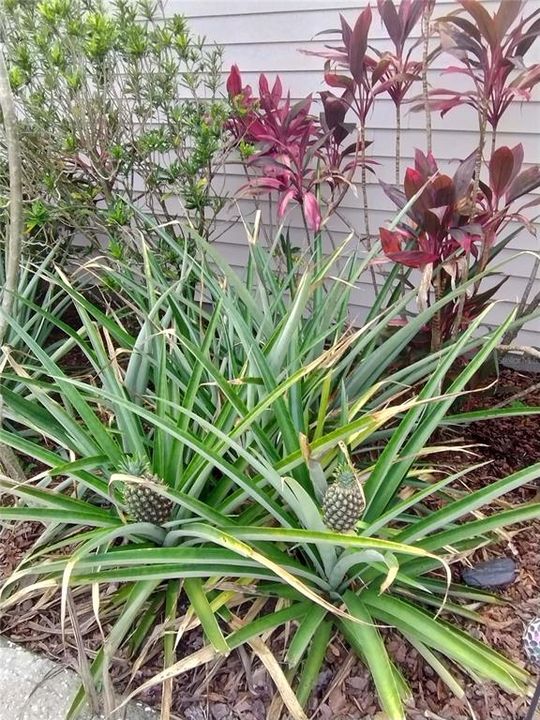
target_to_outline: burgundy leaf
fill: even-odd
[[[249,182],[248,187],[255,189],[259,188],[265,190],[282,190],[282,182],[275,178],[267,177],[261,177],[259,178],[255,178]]]
[[[514,155],[511,149],[506,146],[502,146],[495,151],[490,159],[489,170],[490,184],[496,198],[500,198],[504,193],[512,177],[514,165]]]
[[[348,109],[347,105],[343,99],[338,97],[327,91],[320,92],[320,94],[324,109],[324,115],[328,129],[333,129],[337,126],[343,123]]]
[[[473,177],[476,164],[477,152],[475,149],[464,161],[461,162],[454,175],[453,179],[456,201],[458,201],[467,196],[468,194]]]
[[[349,51],[350,46],[352,39],[352,30],[350,26],[346,20],[345,20],[344,16],[340,14],[341,30],[343,42],[347,50]]]
[[[404,251],[392,253],[386,253],[388,258],[393,261],[411,268],[422,268],[429,264],[434,262],[438,259],[436,254],[428,252],[411,250],[412,251]]]
[[[398,73],[385,82],[378,84],[374,90],[374,96],[393,89],[397,90],[400,88],[407,88],[412,82],[420,80],[421,76],[408,73]],[[398,100],[402,94],[401,92],[397,92]]]
[[[460,0],[461,4],[469,13],[474,19],[482,35],[487,41],[491,48],[497,47],[498,41],[497,33],[495,27],[494,21],[491,17],[488,12],[478,0]]]
[[[382,247],[385,254],[396,253],[401,250],[401,243],[402,239],[408,239],[409,235],[401,231],[392,231],[381,226],[379,229]]]
[[[481,42],[481,34],[473,23],[466,19],[459,16],[447,16],[449,17],[442,18],[441,21],[447,23],[452,23],[464,30],[466,34],[473,38],[478,42]]]
[[[261,74],[259,80],[259,92],[261,97],[269,94],[269,86],[268,81],[265,74]]]
[[[474,305],[476,303],[484,303],[488,300],[492,298],[495,294],[503,285],[509,279],[508,275],[501,280],[493,287],[486,290],[480,293],[475,294],[473,298],[471,298],[470,303]]]
[[[326,62],[325,66],[324,77],[326,83],[331,87],[336,87],[341,88],[348,89],[352,90],[354,87],[354,83],[353,79],[345,75],[336,73],[330,70],[330,64]]]
[[[398,15],[396,9],[392,0],[378,0],[378,5],[379,13],[387,31],[399,54],[402,48],[403,29]]]
[[[252,164],[262,167],[267,174],[273,177],[278,175],[283,176],[290,172],[291,169],[290,164],[290,160],[282,155],[277,154],[274,156],[268,156],[268,155],[256,157],[255,158]]]
[[[310,109],[313,100],[311,94],[305,98],[295,103],[291,108],[288,117],[289,122],[290,122],[299,115],[304,115],[308,113]]]
[[[450,232],[451,236],[455,239],[464,251],[468,253],[472,253],[475,258],[478,254],[478,248],[473,244],[481,239],[477,234],[472,234],[461,228],[452,228]]]
[[[303,198],[303,210],[307,225],[312,231],[318,232],[321,224],[321,213],[319,204],[314,194],[308,191]]]
[[[493,193],[490,187],[481,180],[480,179],[479,186],[479,187],[483,194],[486,198],[489,206],[491,206],[492,205]]]
[[[348,154],[359,151],[363,148],[362,147],[363,143],[358,140],[348,145],[342,152],[343,155]],[[365,141],[365,149],[372,145],[372,141]],[[381,164],[376,161],[372,159],[368,159],[365,161],[374,164]],[[351,131],[355,126],[352,124],[347,124],[347,127],[350,127]]]
[[[540,80],[540,63],[529,68],[510,84],[510,87],[518,88],[521,90],[531,90]]]
[[[290,189],[283,194],[279,202],[278,207],[278,218],[282,219],[285,214],[288,205],[295,195],[295,189]]]
[[[465,96],[453,91],[441,90],[441,94],[446,94],[450,97],[446,99],[430,99],[428,103],[430,111],[439,111],[442,117],[452,109],[468,102],[465,98]],[[423,101],[422,102],[414,105],[411,109],[411,111],[416,112],[425,111],[425,105]]]
[[[523,38],[516,46],[514,56],[523,58],[540,34],[540,18],[538,18],[528,29],[524,34]]]
[[[227,91],[230,98],[238,96],[242,93],[242,86],[241,77],[238,66],[235,63],[231,68],[227,81],[226,86]]]
[[[315,37],[319,37],[323,35],[338,35],[343,31],[339,28],[330,28],[332,29],[328,29],[317,32],[314,36]]]
[[[517,17],[523,5],[523,0],[501,0],[499,7],[494,19],[497,34],[500,42],[502,41],[506,33]]]
[[[522,196],[530,192],[540,186],[540,166],[536,165],[525,170],[516,177],[512,183],[506,195],[506,201],[509,203]]]
[[[476,41],[473,37],[464,32],[460,32],[451,27],[447,26],[440,29],[439,34],[442,49],[451,54],[462,61],[468,58],[468,53],[473,54],[480,61],[484,59],[485,52],[480,41]]]
[[[398,208],[402,208],[407,204],[407,199],[405,193],[397,186],[388,184],[380,180],[379,182],[385,193],[394,203]]]
[[[453,205],[455,200],[455,193],[452,179],[446,175],[439,175],[432,180],[430,188],[432,199],[430,207],[437,208]]]
[[[426,210],[422,216],[422,226],[425,231],[430,235],[436,237],[441,230],[441,223],[437,215],[433,212]]]
[[[424,183],[430,176],[435,174],[438,170],[437,164],[432,153],[425,154],[419,149],[415,149],[415,167],[423,176]]]
[[[327,142],[331,134],[331,130],[313,143],[309,149],[306,154],[306,160],[310,161],[316,155],[318,150],[324,146]]]
[[[372,19],[372,13],[369,4],[360,14],[355,24],[352,34],[349,49],[349,60],[351,73],[358,84],[361,84],[364,77],[364,60],[367,48],[368,35]]]
[[[273,86],[271,94],[273,103],[277,103],[281,99],[282,95],[282,86],[281,81],[279,75],[277,75]]]
[[[432,0],[421,0],[413,0],[412,4],[409,6],[408,11],[403,19],[401,11],[405,4],[406,3],[402,0],[400,8],[400,16],[402,20],[403,27],[402,32],[402,43],[408,38],[421,16],[425,5]]]
[[[391,64],[391,59],[387,57],[383,57],[378,63],[372,73],[372,83],[373,85],[379,81],[386,71],[390,68]]]
[[[404,182],[404,189],[407,200],[411,200],[425,185],[428,178],[424,177],[417,169],[408,167],[406,171]],[[423,213],[431,207],[431,195],[429,186],[426,187],[413,204],[412,209],[413,213],[419,212]]]
[[[410,200],[422,187],[425,183],[425,179],[420,172],[413,168],[407,168],[405,176],[404,184],[404,188],[407,199]]]

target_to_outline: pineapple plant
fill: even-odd
[[[325,492],[322,505],[324,523],[329,529],[339,532],[344,532],[353,529],[360,518],[365,507],[365,497],[356,470],[352,465],[345,463],[339,463],[333,473],[334,481]]]
[[[129,516],[136,522],[146,522],[161,525],[171,518],[173,504],[171,500],[162,496],[148,485],[164,484],[160,478],[150,472],[148,462],[142,459],[131,457],[122,462],[121,473],[135,477],[137,481],[129,482],[124,482],[123,488],[124,502]]]

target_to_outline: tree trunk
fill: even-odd
[[[20,152],[17,130],[16,114],[10,87],[9,78],[3,54],[0,51],[0,107],[2,111],[7,148],[9,171],[10,192],[9,197],[9,230],[6,237],[5,248],[5,282],[2,293],[0,324],[0,348],[4,343],[7,327],[7,320],[11,313],[17,288],[21,255],[21,240],[23,232],[22,195],[22,178]]]
[[[12,314],[15,296],[18,288],[19,269],[22,250],[23,218],[22,203],[22,174],[20,148],[18,139],[16,114],[6,65],[2,51],[0,49],[0,102],[6,139],[10,186],[9,203],[9,227],[5,240],[5,256],[4,265],[5,279],[0,306],[0,350],[2,357],[0,364],[4,364],[4,345],[7,333],[8,319]],[[24,475],[14,451],[6,445],[0,445],[0,466],[5,473],[18,480],[24,480]],[[3,421],[3,399],[0,394],[0,428]]]

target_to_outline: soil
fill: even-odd
[[[266,720],[269,716],[271,701],[275,691],[268,673],[256,658],[244,651],[233,653],[214,667],[206,666],[176,678],[174,687],[173,717],[189,720]],[[540,611],[540,553],[538,545],[539,521],[501,533],[500,544],[478,551],[467,560],[472,563],[494,557],[513,557],[518,565],[518,579],[499,594],[506,604],[474,607],[484,620],[482,624],[454,618],[473,636],[481,639],[515,661],[525,663],[521,643],[524,625]],[[456,699],[416,651],[398,635],[387,632],[387,648],[411,686],[413,699],[408,704],[408,720],[430,719],[435,720],[521,720],[526,716],[527,700],[511,695],[488,683],[476,684],[464,676],[460,678],[467,700]],[[474,423],[466,428],[444,429],[437,433],[433,444],[446,445],[464,443],[476,445],[474,463],[489,459],[489,464],[473,472],[467,479],[468,487],[477,488],[540,460],[540,415]],[[329,645],[324,666],[307,714],[318,720],[385,720],[378,705],[374,688],[366,671],[336,636]],[[0,631],[14,641],[75,667],[77,655],[74,639],[68,628],[64,642],[61,635],[59,602],[41,605],[27,600],[0,618]],[[464,410],[522,402],[528,405],[540,405],[540,387],[525,396],[524,391],[540,382],[540,376],[503,370],[497,384],[491,390],[468,395]],[[0,530],[0,581],[12,572],[37,536],[39,529],[34,523],[24,523]],[[79,617],[88,653],[91,658],[101,642],[88,610],[87,616]],[[123,691],[129,683],[130,665],[128,659],[117,657],[112,672],[116,687]],[[471,464],[471,456],[451,450],[438,456],[438,462],[456,470]],[[162,669],[159,656],[154,656],[132,679],[130,690]],[[535,483],[503,498],[508,503],[537,499],[540,490]],[[186,656],[202,646],[202,638],[198,631],[185,635],[182,650]],[[138,698],[152,704],[160,704],[160,688],[154,688]],[[276,632],[272,637],[272,649],[279,658],[284,638]]]

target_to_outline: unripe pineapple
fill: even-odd
[[[363,491],[356,473],[353,468],[344,463],[337,466],[334,472],[334,481],[325,492],[322,505],[324,523],[329,529],[339,532],[344,532],[354,528],[360,518],[365,507],[365,500]]]
[[[172,501],[164,497],[148,486],[148,482],[157,485],[163,483],[159,477],[150,473],[147,462],[136,458],[129,458],[123,463],[122,472],[140,479],[141,482],[124,482],[124,501],[129,515],[137,522],[146,522],[161,525],[170,519],[173,505]]]

